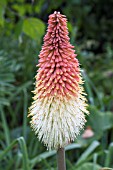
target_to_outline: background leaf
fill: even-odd
[[[90,109],[91,114],[89,118],[89,123],[91,126],[95,131],[95,132],[99,133],[98,132],[107,130],[108,129],[113,128],[113,116],[112,112],[101,112],[96,109],[96,107],[92,106],[90,106],[89,111]]]
[[[25,20],[24,18],[23,28],[23,32],[27,35],[34,39],[39,40],[41,39],[44,34],[45,30],[45,25],[40,19],[34,18],[26,18]]]
[[[92,164],[93,163],[86,163],[81,166],[82,167],[77,168],[77,170],[100,170],[101,166]]]

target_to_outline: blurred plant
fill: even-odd
[[[3,105],[7,105],[7,107],[10,103],[9,102],[9,97],[11,97],[14,92],[15,88],[16,87],[12,84],[16,81],[15,80],[14,70],[13,70],[15,67],[16,66],[14,62],[11,61],[13,60],[9,60],[7,53],[3,51],[0,51],[0,69],[1,67],[0,72],[0,104]]]

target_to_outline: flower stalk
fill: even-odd
[[[58,170],[66,170],[65,156],[65,149],[63,148],[58,148],[57,153],[57,164]]]

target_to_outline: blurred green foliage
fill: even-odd
[[[0,162],[0,170],[13,170],[11,169],[20,170],[18,169],[25,170],[37,169],[44,170],[55,170],[57,166],[56,161],[55,151],[45,152],[45,147],[39,142],[34,134],[31,130],[29,125],[29,121],[27,117],[28,108],[32,100],[32,96],[31,91],[34,87],[34,77],[36,73],[36,65],[38,62],[38,55],[42,45],[44,36],[47,26],[48,15],[57,10],[66,15],[68,19],[69,34],[71,43],[75,46],[81,66],[83,76],[85,80],[85,89],[88,95],[90,116],[87,117],[87,123],[85,129],[89,126],[95,135],[86,139],[81,135],[77,138],[75,142],[66,147],[66,159],[67,169],[72,170],[76,169],[79,170],[94,170],[105,169],[107,170],[113,168],[113,107],[113,43],[113,14],[112,10],[113,4],[113,0],[59,0],[55,1],[37,0],[0,0]],[[101,168],[103,167],[110,167],[108,168]]]

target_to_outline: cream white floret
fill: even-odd
[[[65,99],[65,98],[61,100],[58,98],[52,97],[48,99],[47,97],[44,99],[38,99],[34,101],[30,109],[30,115],[32,116],[31,125],[36,134],[40,141],[42,141],[47,147],[50,151],[52,148],[57,149],[59,148],[57,147],[63,147],[69,143],[70,142],[74,140],[79,133],[80,131],[83,127],[86,121],[85,118],[84,111],[87,115],[88,111],[86,109],[86,104],[82,98],[80,94],[76,99],[74,98],[73,98],[69,100]]]

